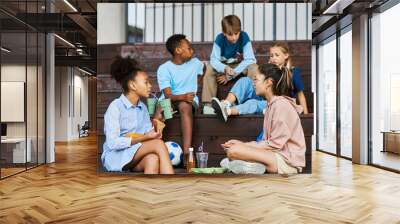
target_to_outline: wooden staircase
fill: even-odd
[[[230,139],[236,139],[244,141],[254,141],[262,128],[263,122],[263,115],[251,115],[231,117],[227,123],[220,121],[215,115],[208,115],[196,114],[194,118],[193,141],[193,145],[196,149],[203,141],[205,145],[205,150],[210,153],[208,166],[219,166],[220,160],[226,156],[220,144]],[[121,88],[112,78],[109,74],[109,69],[114,57],[120,54],[121,45],[98,45],[97,107],[97,119],[98,153],[100,157],[105,139],[103,131],[104,125],[104,114],[110,102],[121,94]],[[135,47],[134,56],[149,75],[153,86],[151,91],[159,92],[156,76],[158,66],[171,58],[165,48],[165,44],[159,44],[142,44],[130,45]],[[309,112],[313,112],[313,96],[311,90],[311,41],[290,41],[289,45],[292,50],[295,65],[301,69],[305,88],[305,95],[307,99]],[[306,168],[302,171],[305,173],[311,173],[311,138],[313,134],[313,114],[301,116],[302,123],[305,134],[307,147],[306,156]],[[173,141],[181,143],[180,117],[177,115],[166,122],[167,126],[163,134],[165,141]],[[274,42],[264,41],[259,42],[253,42],[253,46],[258,64],[266,63],[268,59],[268,49],[272,46]],[[208,60],[211,52],[212,43],[194,43],[193,46],[196,55],[200,60],[204,61]],[[219,87],[217,95],[220,98],[224,98],[235,82],[230,82],[228,85]],[[199,86],[198,92],[198,96],[201,97],[201,86]],[[99,169],[104,170],[100,164]]]

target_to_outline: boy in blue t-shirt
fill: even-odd
[[[157,77],[159,87],[163,94],[161,98],[170,98],[173,106],[181,113],[181,125],[183,136],[183,147],[184,153],[188,153],[192,143],[193,115],[193,107],[197,110],[199,103],[198,97],[196,95],[198,86],[198,82],[204,72],[203,70],[204,64],[198,59],[193,57],[193,50],[185,35],[181,34],[175,34],[168,38],[166,43],[166,47],[173,57],[172,60],[167,61],[158,68]]]
[[[213,109],[209,107],[211,104],[212,98],[216,97],[218,84],[224,85],[241,73],[245,74],[252,79],[255,75],[257,71],[256,61],[250,39],[247,33],[241,30],[241,20],[235,15],[229,15],[224,17],[222,21],[221,21],[223,33],[218,34],[215,40],[210,58],[210,64],[207,66],[203,82],[202,101],[205,104],[204,113],[209,113]]]

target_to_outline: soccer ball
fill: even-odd
[[[171,162],[173,166],[176,166],[180,164],[183,160],[183,151],[181,147],[177,143],[170,141],[166,142],[165,143],[168,149]]]

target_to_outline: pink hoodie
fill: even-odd
[[[268,141],[268,145],[276,149],[278,153],[280,153],[288,164],[294,167],[305,167],[305,155],[306,147],[304,134],[299,115],[303,110],[302,106],[296,104],[295,99],[285,96],[275,96],[268,104],[264,119],[264,139]]]

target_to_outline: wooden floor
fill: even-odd
[[[350,161],[341,159],[319,152],[313,153],[313,174],[285,177],[274,175],[259,177],[228,177],[210,178],[200,177],[140,177],[99,175],[96,171],[96,149],[95,136],[66,144],[56,144],[56,163],[40,167],[0,181],[0,223],[173,223],[344,223],[400,223],[400,175],[369,166],[352,165]]]

